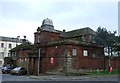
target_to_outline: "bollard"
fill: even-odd
[[[109,71],[111,74],[113,70],[112,67],[110,67]]]

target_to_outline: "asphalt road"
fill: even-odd
[[[2,77],[2,81],[39,81],[39,79],[34,79],[30,78],[27,76],[19,76],[7,74],[3,74]]]
[[[105,76],[101,77],[95,76],[66,76],[68,77],[64,76],[18,76],[7,74],[2,74],[2,82],[4,83],[5,82],[9,82],[13,81],[18,83],[19,82],[23,82],[21,83],[26,82],[34,82],[32,83],[39,81],[37,82],[42,81],[41,83],[43,83],[44,80],[44,82],[48,81],[46,82],[51,81],[49,82],[55,81],[53,82],[59,81],[56,83],[59,83],[61,81],[65,81],[65,83],[68,81],[70,82],[68,83],[73,82],[79,82],[77,81],[86,82],[84,83],[89,82],[89,83],[92,82],[92,83],[95,82],[96,83],[96,81],[102,83],[100,82],[107,81],[110,83],[111,81],[111,83],[118,82],[118,77],[116,76]]]
[[[0,70],[0,81],[3,83],[49,83],[47,82],[53,83],[57,82],[58,83],[119,83],[118,81],[119,79],[117,75],[111,76],[15,76],[8,74],[2,74]]]

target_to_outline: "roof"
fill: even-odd
[[[67,39],[63,39],[61,40],[50,42],[47,43],[48,46],[55,45],[65,45],[70,44],[71,45],[75,45],[88,46],[93,46],[98,47],[102,47],[104,46],[93,43],[89,43],[83,42],[77,40]]]
[[[34,46],[29,44],[21,44],[19,45],[9,51],[15,51],[26,50],[30,50],[34,49]]]
[[[91,34],[94,35],[96,34],[93,30],[88,27],[84,27],[86,28],[77,29],[72,31],[66,32],[61,32],[60,36],[63,37],[73,37],[85,35]]]
[[[22,42],[21,38],[19,41],[18,38],[14,38],[8,37],[0,36],[0,41],[6,41],[13,42],[22,43]]]
[[[47,18],[43,20],[42,23],[41,27],[40,28],[41,31],[46,31],[58,33],[59,32],[55,30],[53,24],[52,20]]]
[[[49,26],[45,25],[47,26],[42,26],[42,27],[41,31],[45,31],[57,33],[60,33],[53,28],[54,27]]]
[[[53,23],[51,19],[47,18],[43,20],[42,25],[46,25],[53,26]]]

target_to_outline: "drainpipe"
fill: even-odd
[[[40,47],[38,50],[38,74],[39,76],[40,68]]]
[[[40,44],[40,35],[41,29],[42,28],[38,27],[37,32],[37,37],[38,49],[38,74],[39,76],[40,68],[40,46],[39,48]]]

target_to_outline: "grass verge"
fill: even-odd
[[[89,75],[111,75],[120,74],[120,69],[114,69],[111,73],[107,70],[97,71],[92,72],[88,72]]]

